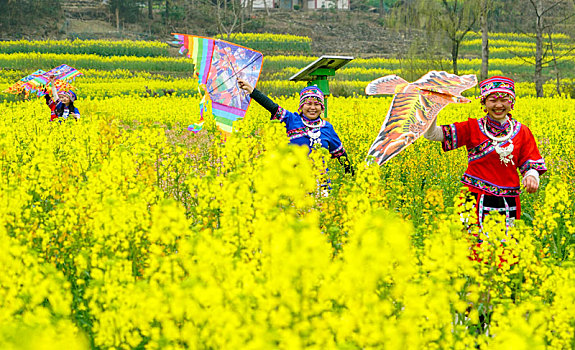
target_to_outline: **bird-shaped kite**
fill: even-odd
[[[436,118],[441,109],[450,103],[470,103],[469,99],[461,96],[461,92],[477,85],[477,79],[475,75],[468,75],[460,76],[441,71],[431,71],[411,84],[397,75],[390,75],[379,78],[369,83],[365,90],[367,95],[390,94],[395,95],[380,131],[368,152],[368,156],[374,157],[378,164],[381,165],[396,155],[425,133]]]
[[[212,106],[212,113],[218,128],[226,134],[233,132],[233,123],[237,120],[243,118],[252,99],[238,85],[237,80],[242,79],[248,81],[252,86],[256,86],[261,71],[263,60],[262,53],[242,46],[221,40],[184,34],[174,34],[176,40],[172,43],[181,45],[180,52],[193,60],[195,73],[197,75],[199,84],[205,89]],[[203,122],[203,113],[206,103],[206,94],[200,103],[200,123],[190,125],[188,129],[195,132],[199,131]]]

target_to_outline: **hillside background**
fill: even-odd
[[[545,95],[544,84],[554,82],[557,94],[575,95],[575,3],[570,0],[349,0],[349,9],[322,8],[316,9],[302,9],[302,0],[281,0],[291,2],[292,8],[253,8],[254,0],[28,0],[16,1],[0,0],[0,40],[30,40],[63,39],[142,40],[169,43],[173,40],[171,33],[182,33],[221,38],[258,49],[267,56],[290,55],[304,56],[310,59],[326,54],[352,56],[363,59],[380,58],[388,60],[371,67],[377,69],[388,69],[399,64],[402,76],[409,80],[415,80],[430,70],[443,70],[458,74],[464,72],[476,74],[481,80],[492,74],[505,74],[520,82],[535,83],[534,89],[538,98]],[[287,41],[280,50],[253,47],[237,38],[240,33],[288,34],[311,39],[306,49],[297,48]],[[282,80],[292,75],[284,65],[272,68],[267,64],[261,77],[265,80]],[[482,42],[481,33],[489,33],[489,54]],[[179,57],[178,48],[174,46],[169,51],[170,56]],[[355,82],[360,77],[349,73],[347,79]],[[371,70],[371,79],[380,76],[378,72]],[[347,88],[341,93],[348,94],[356,90]]]
[[[115,21],[115,14],[110,7],[100,1],[59,1],[59,6],[52,7],[46,21],[42,20],[32,23],[26,20],[18,21],[19,13],[10,14],[14,20],[10,23],[6,16],[0,27],[0,40],[26,39],[31,40],[54,39],[108,39],[155,40],[166,41],[171,39],[170,32],[181,32],[204,36],[213,36],[220,33],[213,11],[210,7],[202,7],[196,11],[189,9],[175,9],[169,24],[165,24],[165,8],[154,6],[153,19],[147,17],[145,8],[141,8],[129,17],[120,20],[119,27]],[[326,54],[343,54],[388,56],[408,51],[411,38],[418,36],[414,31],[408,32],[388,28],[379,14],[368,11],[335,10],[295,11],[274,9],[269,11],[263,10],[254,10],[244,22],[243,32],[288,34],[311,37],[312,41],[312,53],[317,55]],[[239,26],[235,32],[242,32]]]
[[[290,34],[310,37],[312,41],[312,55],[331,54],[351,54],[360,57],[377,56],[399,58],[407,56],[450,55],[449,39],[433,26],[433,18],[420,7],[427,5],[425,1],[407,0],[350,0],[350,10],[325,9],[315,10],[302,10],[295,4],[294,10],[266,9],[250,9],[242,7],[233,7],[235,0],[224,1],[220,0],[148,0],[144,1],[126,0],[26,0],[17,1],[0,0],[0,40],[26,39],[30,40],[53,39],[120,39],[169,41],[171,32],[181,32],[212,37],[217,34],[232,35],[239,32]],[[489,31],[496,32],[534,33],[537,17],[526,1],[490,0],[492,7],[488,17]],[[545,23],[548,31],[568,34],[572,37],[575,32],[572,1],[559,1],[536,0],[555,11],[546,12]],[[484,0],[460,0],[458,6],[475,10],[475,5]],[[479,15],[473,12],[474,20],[471,30],[479,31]]]

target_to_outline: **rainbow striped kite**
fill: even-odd
[[[200,123],[190,125],[189,130],[196,132],[200,130],[203,123],[203,113],[208,102],[206,97],[211,101],[212,113],[218,128],[226,134],[233,132],[233,125],[236,120],[243,118],[252,99],[237,85],[237,78],[245,80],[255,87],[259,78],[263,61],[263,56],[260,52],[235,44],[221,40],[185,34],[173,34],[176,39],[175,44],[181,45],[180,52],[193,60],[195,68],[194,74],[198,77],[198,82],[207,92],[200,103]]]
[[[3,92],[15,94],[20,94],[24,92],[25,94],[28,90],[25,87],[26,84],[37,76],[45,73],[46,72],[40,69],[24,77],[14,84],[3,91]]]
[[[57,90],[68,90],[74,88],[68,83],[74,80],[78,76],[83,74],[76,69],[65,64],[59,66],[39,75],[35,75],[33,79],[29,80],[26,84],[31,93],[32,92],[36,91],[40,97],[46,93],[42,89],[48,84],[50,80],[50,76],[55,76],[56,82],[60,81],[66,84],[59,83],[61,84],[56,83]]]

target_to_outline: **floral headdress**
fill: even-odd
[[[515,101],[515,93],[514,86],[515,82],[511,79],[506,77],[500,76],[494,76],[485,80],[479,83],[481,94],[480,96],[482,104],[485,101],[486,97],[494,93],[496,93],[498,97],[504,95],[508,95],[510,98],[513,105]]]

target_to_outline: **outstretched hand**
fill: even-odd
[[[253,92],[254,88],[254,87],[250,85],[247,81],[240,79],[238,79],[237,82],[239,87],[244,90],[248,92],[250,94]]]

